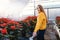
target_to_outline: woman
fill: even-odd
[[[38,5],[37,10],[38,10],[38,14],[36,26],[33,33],[33,37],[36,37],[37,35],[37,40],[44,40],[44,34],[46,29],[47,19],[46,15],[42,6],[40,5]]]

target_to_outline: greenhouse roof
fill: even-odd
[[[40,4],[45,8],[51,8],[49,9],[56,8],[60,8],[60,1],[58,2],[50,2],[47,1],[43,2],[35,2],[36,7],[39,3]]]

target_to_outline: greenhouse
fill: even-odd
[[[60,0],[0,0],[0,40],[60,40]],[[42,27],[37,27],[40,26]],[[38,6],[39,4],[39,8]],[[44,11],[41,11],[42,10]],[[43,13],[45,14],[42,14]],[[44,28],[46,29],[43,29]]]

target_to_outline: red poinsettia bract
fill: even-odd
[[[4,27],[1,31],[2,34],[7,34],[7,29],[5,28]]]
[[[14,26],[9,27],[13,30],[15,30],[16,27]]]

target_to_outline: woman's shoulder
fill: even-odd
[[[40,12],[39,15],[44,15],[44,12]]]

